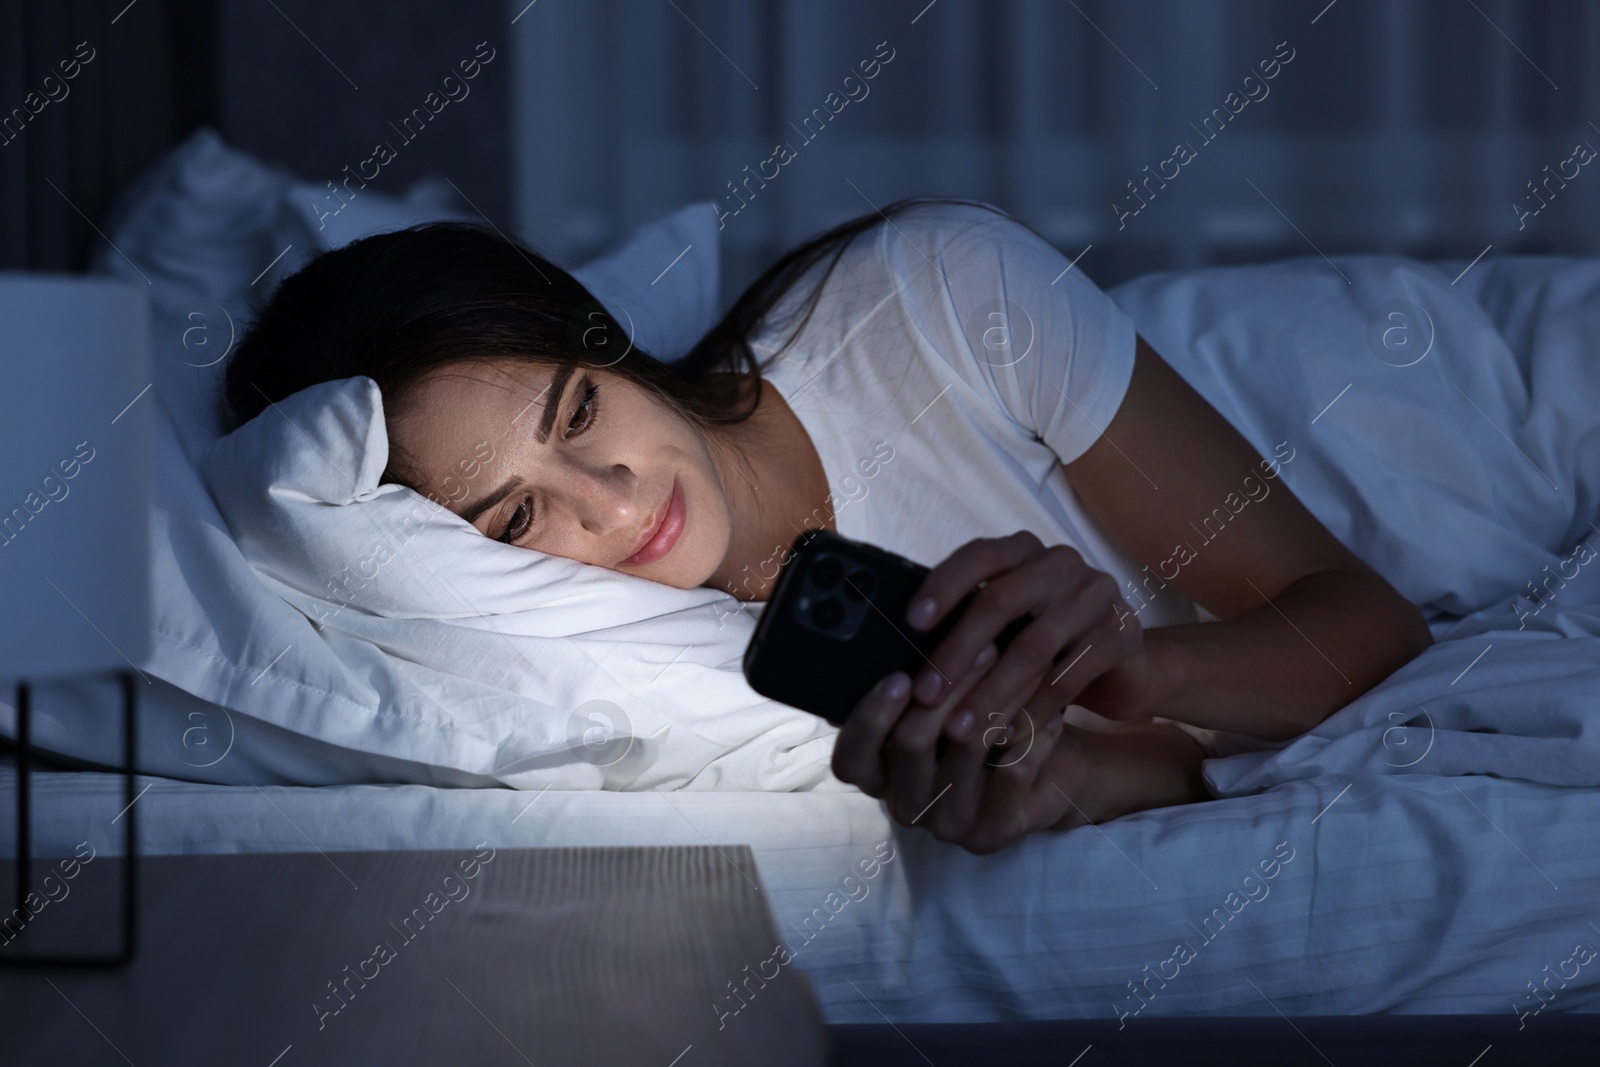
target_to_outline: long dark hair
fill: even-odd
[[[651,390],[701,429],[744,421],[758,408],[762,369],[799,337],[840,257],[858,235],[921,204],[977,202],[939,198],[909,198],[839,224],[785,253],[749,286],[715,326],[683,357],[669,364],[629,343],[622,327],[576,278],[527,246],[477,223],[436,222],[367,237],[317,256],[281,283],[255,312],[225,371],[224,398],[234,427],[287,396],[321,382],[365,374],[378,384],[388,414],[400,409],[408,389],[432,370],[460,361],[528,361],[549,365],[579,364],[605,368]],[[786,292],[831,253],[832,258],[793,318],[795,325],[765,361],[757,359],[749,340]],[[416,486],[403,458],[393,450],[382,481]]]

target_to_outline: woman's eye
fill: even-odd
[[[505,530],[497,540],[506,543],[510,543],[521,537],[527,530],[529,523],[527,518],[529,511],[528,500],[525,498],[513,513]],[[518,516],[526,516],[520,522]]]
[[[588,431],[596,424],[598,416],[598,384],[589,383],[581,393],[579,402],[568,422],[568,437]],[[532,498],[524,498],[512,515],[505,529],[496,540],[510,544],[521,538],[531,527],[534,517],[530,504]]]
[[[597,419],[597,408],[596,399],[599,387],[591,382],[583,392],[578,405],[569,421],[569,435],[583,432],[589,429]],[[582,425],[576,425],[581,417]]]

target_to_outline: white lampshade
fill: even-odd
[[[149,653],[150,637],[149,543],[153,396],[148,333],[148,288],[103,278],[0,272],[0,678],[36,680],[141,665]]]

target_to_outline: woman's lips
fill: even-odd
[[[631,556],[622,561],[623,565],[642,566],[659,560],[671,551],[683,530],[686,517],[686,507],[679,482],[676,477],[658,526],[650,535],[642,547]]]

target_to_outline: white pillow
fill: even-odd
[[[781,790],[839,786],[828,771],[835,728],[819,718],[760,697],[745,684],[739,664],[754,623],[725,593],[707,588],[680,590],[647,579],[495,542],[452,513],[404,486],[377,482],[389,458],[381,395],[371,378],[357,377],[317,385],[287,398],[208,448],[201,468],[239,551],[283,608],[255,621],[273,632],[259,644],[284,651],[257,685],[298,689],[292,699],[235,689],[226,704],[286,728],[381,756],[494,778],[524,788],[712,788]]]
[[[155,503],[151,517],[154,652],[141,666],[139,768],[144,772],[230,784],[401,781],[456,785],[497,784],[495,778],[458,769],[390,756],[368,735],[379,723],[330,696],[351,679],[336,659],[301,660],[289,647],[312,630],[306,618],[268,589],[240,554],[198,473],[198,457],[221,432],[220,385],[227,352],[243,331],[252,285],[271,285],[295,251],[272,263],[289,244],[313,241],[288,198],[297,176],[226,146],[214,131],[201,128],[126,189],[107,225],[108,244],[95,258],[94,270],[151,286],[154,377]],[[583,279],[595,296],[624,319],[660,325],[652,355],[677,355],[713,324],[719,251],[715,236],[692,206],[636,231],[617,251],[594,264],[595,277]],[[110,765],[120,761],[118,693],[110,684],[73,681],[34,686],[34,738],[42,752]],[[345,239],[382,226],[409,225],[449,211],[435,184],[424,179],[402,199],[364,190],[363,213],[350,206]],[[14,737],[12,688],[0,686],[0,732]],[[691,242],[695,247],[654,286],[648,285],[675,254]],[[646,284],[617,296],[605,288],[608,278],[625,284],[640,277]],[[405,690],[387,695],[392,702],[415,698]]]
[[[672,362],[682,357],[715,325],[719,290],[720,246],[714,201],[693,203],[636,230],[615,249],[570,271],[616,317],[634,345],[661,360]]]
[[[279,225],[285,236],[299,235],[302,251],[281,263],[280,276],[292,275],[315,252],[340,247],[367,235],[402,229],[422,221],[453,219],[482,221],[460,201],[454,189],[441,178],[420,178],[398,198],[368,189],[357,189],[350,199],[341,202],[330,188],[310,182],[295,182],[284,188],[281,199]]]

